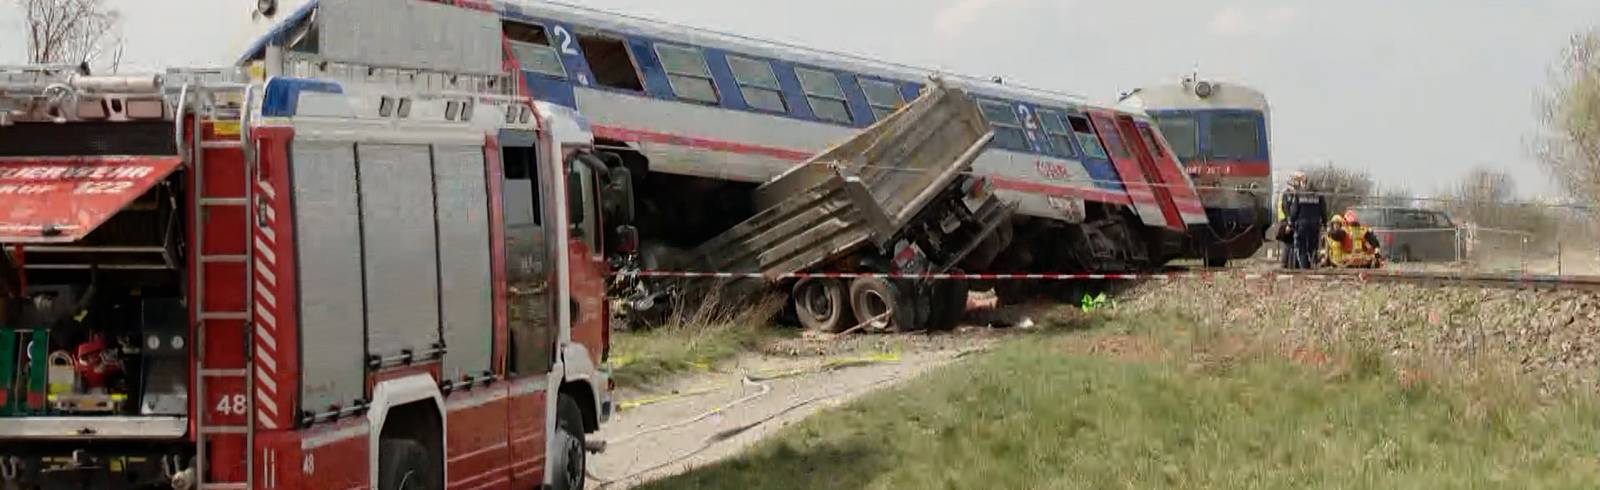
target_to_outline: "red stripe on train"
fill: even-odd
[[[677,135],[673,134],[616,127],[595,125],[592,130],[596,137],[612,139],[628,142],[649,142],[732,153],[758,155],[794,161],[804,161],[810,158],[813,154],[788,149]]]

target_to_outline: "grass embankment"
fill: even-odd
[[[781,303],[775,299],[768,299],[741,310],[725,308],[712,299],[688,312],[674,316],[663,325],[649,330],[615,333],[612,337],[614,378],[620,387],[639,388],[688,372],[709,370],[717,364],[758,348],[766,342],[790,333],[773,325],[772,320]]]
[[[1376,350],[1353,346],[1319,349],[1299,348],[1281,339],[1248,339],[1162,313],[1113,315],[1090,321],[1087,330],[1029,336],[907,384],[813,416],[735,458],[645,487],[658,489],[851,488],[1593,488],[1600,477],[1600,403],[1585,394],[1542,399],[1507,371],[1491,368],[1470,372],[1395,365]]]

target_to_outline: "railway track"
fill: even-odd
[[[1224,268],[1195,268],[1155,274],[1156,278],[1168,280],[1183,278],[1230,276],[1251,279],[1304,280],[1327,280],[1378,283],[1400,283],[1430,286],[1452,285],[1457,286],[1473,286],[1512,289],[1570,289],[1600,291],[1600,276],[1549,275],[1535,274],[1505,273],[1500,274],[1455,272],[1376,270],[1339,270],[1335,269],[1254,271]]]

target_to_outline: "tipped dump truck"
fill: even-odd
[[[971,165],[993,135],[977,104],[963,91],[935,81],[918,99],[863,131],[762,184],[750,193],[755,215],[670,261],[674,266],[694,272],[727,272],[763,277],[766,283],[790,290],[795,313],[806,328],[832,332],[858,325],[885,330],[913,330],[953,326],[965,309],[967,289],[960,281],[928,281],[925,275],[985,266],[1004,245],[994,231],[1006,222],[1014,208],[995,197],[986,180],[969,175]],[[807,272],[847,273],[835,278],[811,277]],[[763,282],[745,279],[742,286]]]

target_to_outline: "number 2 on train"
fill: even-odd
[[[557,25],[554,29],[554,34],[559,40],[560,50],[563,55],[576,56],[580,54],[573,46],[573,35],[563,26]]]

